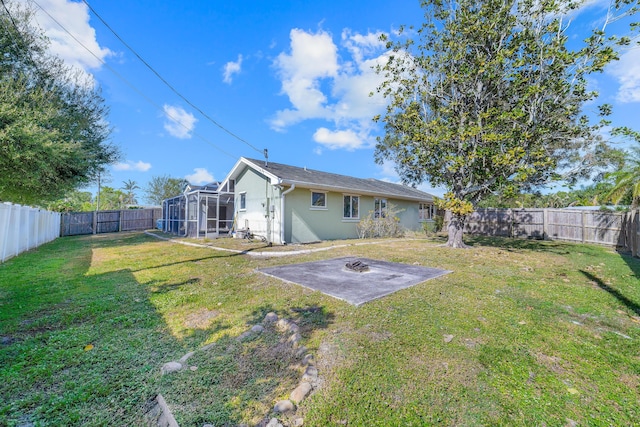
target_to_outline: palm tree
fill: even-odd
[[[123,181],[123,187],[122,189],[126,194],[125,204],[130,205],[136,205],[137,201],[135,197],[135,190],[140,188],[135,181],[131,180]]]
[[[631,196],[631,209],[637,209],[640,203],[640,147],[633,147],[631,151],[627,152],[625,158],[623,166],[620,170],[608,174],[608,177],[613,179],[614,185],[612,189],[604,196],[617,204],[626,196]]]

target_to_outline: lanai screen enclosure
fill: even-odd
[[[227,235],[233,227],[234,201],[233,186],[232,182],[220,188],[219,183],[214,183],[199,187],[193,186],[187,186],[182,194],[163,200],[163,212],[162,231],[185,237],[198,238],[214,238]]]

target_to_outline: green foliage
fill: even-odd
[[[51,56],[47,50],[49,44],[40,29],[31,25],[32,13],[12,0],[6,0],[0,10],[0,50],[4,53],[0,58],[0,199],[25,204],[40,204],[62,197],[66,192],[89,182],[107,164],[114,162],[118,157],[118,150],[107,142],[111,131],[106,121],[107,109],[99,91],[92,86],[93,82],[88,78],[72,71],[59,58]]]
[[[86,192],[75,190],[70,191],[66,197],[51,202],[45,207],[49,210],[59,212],[78,212],[96,210],[92,200],[92,195],[90,192]]]
[[[183,192],[185,187],[188,183],[185,179],[179,178],[173,178],[167,175],[160,176],[153,176],[148,185],[145,189],[146,199],[149,203],[156,205],[161,205],[163,200],[175,196],[179,195]]]
[[[118,210],[125,209],[127,203],[128,195],[122,191],[108,186],[102,186],[100,193],[100,205],[99,210]]]
[[[617,204],[621,203],[624,199],[631,200],[631,209],[637,208],[640,203],[640,145],[632,148],[627,154],[622,168],[607,175],[607,178],[613,181],[613,186],[605,196],[606,199],[612,201]],[[637,140],[640,144],[640,139]]]
[[[425,22],[417,31],[418,41],[410,40],[404,43],[387,43],[393,52],[387,64],[377,70],[387,80],[377,89],[390,100],[385,116],[374,118],[384,123],[386,134],[377,140],[376,162],[391,160],[406,183],[430,182],[433,186],[447,188],[461,212],[468,211],[461,201],[474,205],[494,193],[514,195],[560,178],[573,182],[590,174],[595,168],[609,164],[609,147],[596,131],[605,123],[591,125],[583,112],[584,104],[598,95],[587,88],[587,76],[617,59],[616,46],[627,42],[598,28],[577,50],[569,48],[569,16],[579,4],[565,1],[459,0],[449,2],[426,0],[422,2]],[[613,20],[636,12],[635,2],[623,1],[613,5],[605,19]],[[600,110],[604,118],[611,111],[606,106]],[[464,221],[461,215],[457,224],[463,228]]]
[[[140,188],[135,181],[129,179],[129,180],[123,182],[123,186],[122,190],[126,193],[126,197],[125,202],[128,205],[135,205],[138,203],[135,194],[135,190],[140,189]]]
[[[507,196],[500,194],[488,196],[476,205],[480,208],[562,208],[576,206],[596,206],[609,204],[612,199],[610,195],[613,193],[614,187],[612,180],[615,174],[608,174],[606,180],[582,188],[545,194],[537,193],[525,193]],[[631,205],[632,201],[631,192],[626,192],[622,191],[622,197],[615,202],[624,205]]]

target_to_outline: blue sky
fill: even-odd
[[[157,78],[82,2],[63,0],[36,0],[37,20],[52,42],[52,50],[70,64],[86,70],[101,88],[110,112],[108,119],[113,129],[112,142],[121,148],[123,161],[110,167],[107,185],[121,189],[124,180],[135,180],[143,189],[154,174],[186,178],[195,185],[223,179],[240,156],[262,158],[262,148],[268,148],[270,161],[360,177],[399,181],[392,164],[376,165],[373,158],[375,138],[382,130],[370,120],[373,116],[384,112],[384,98],[368,96],[381,81],[371,67],[385,60],[387,53],[378,38],[381,33],[393,34],[400,25],[420,25],[422,14],[418,0],[316,1],[203,1],[165,2],[145,0],[92,0],[88,2],[101,18],[188,102]],[[621,60],[590,81],[601,92],[601,101],[613,104],[615,125],[636,126],[640,104],[640,48],[624,51]],[[601,25],[609,1],[589,0],[570,27],[573,40],[580,41],[592,25]],[[420,188],[441,196],[443,189],[432,189],[426,184]],[[143,191],[137,191],[139,200],[143,201]]]

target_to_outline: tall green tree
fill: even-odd
[[[100,192],[99,202],[99,206],[98,210],[119,210],[124,209],[126,204],[127,194],[121,190],[117,189],[107,186],[102,186]]]
[[[48,41],[40,29],[32,25],[32,11],[22,6],[26,3],[13,0],[3,0],[0,9],[0,114],[0,200],[26,204],[43,204],[61,197],[68,192],[92,181],[100,169],[118,159],[118,149],[109,143],[110,129],[106,120],[108,110],[99,91],[88,78],[66,66],[63,61],[48,52]]]
[[[462,247],[465,218],[479,201],[493,193],[512,195],[560,178],[575,180],[584,175],[601,159],[608,148],[584,114],[583,106],[598,95],[587,88],[587,75],[600,71],[616,57],[615,44],[629,44],[629,38],[611,38],[606,33],[606,26],[597,30],[577,49],[569,48],[568,17],[580,3],[558,0],[423,0],[424,23],[416,32],[418,39],[395,43],[388,41],[392,54],[387,64],[378,70],[386,79],[378,89],[390,100],[385,116],[373,118],[384,123],[385,135],[378,139],[375,156],[378,162],[392,160],[405,183],[417,184],[425,181],[448,190],[441,205],[452,212],[447,246]],[[637,8],[636,0],[621,0],[614,3],[607,19],[614,19],[614,14],[634,14]],[[600,111],[605,116],[611,110],[605,105]]]
[[[612,201],[617,204],[626,198],[631,200],[631,209],[637,209],[640,204],[640,146],[634,146],[627,153],[624,164],[622,168],[609,174],[607,178],[613,181],[613,186],[605,195],[607,199]]]
[[[122,190],[126,193],[126,198],[125,203],[128,205],[133,205],[137,204],[137,200],[135,194],[135,190],[140,189],[140,188],[135,181],[129,179],[123,182],[123,186]]]
[[[145,189],[146,199],[149,203],[156,205],[161,205],[163,200],[181,194],[184,190],[186,185],[188,185],[188,181],[182,178],[173,178],[168,175],[164,175],[160,176],[153,176],[148,185]]]

